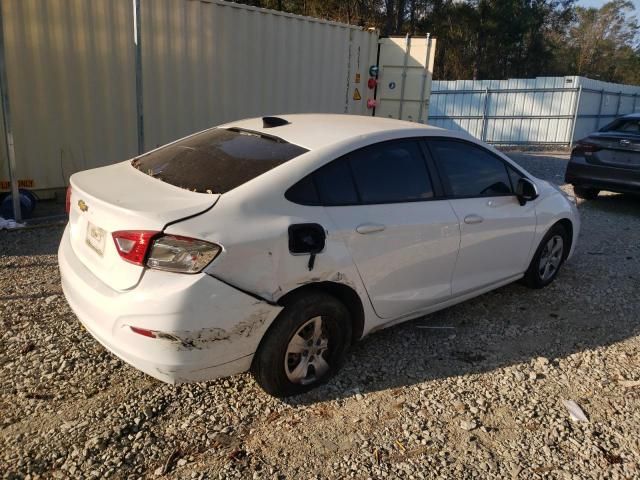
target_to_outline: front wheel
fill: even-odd
[[[336,298],[321,292],[307,292],[293,298],[276,319],[262,341],[254,357],[251,369],[253,375],[259,385],[268,393],[277,397],[285,397],[305,392],[327,380],[338,370],[342,363],[351,340],[351,321],[348,309]]]
[[[561,224],[556,224],[545,235],[538,248],[523,279],[523,283],[532,288],[542,288],[550,284],[556,277],[569,251],[570,245],[570,238],[565,228]]]

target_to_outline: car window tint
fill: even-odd
[[[498,196],[512,193],[509,176],[504,162],[485,150],[467,143],[447,140],[430,140],[430,145],[434,152],[436,161],[439,169],[449,190],[448,194],[457,197]]]
[[[640,135],[640,119],[619,119],[612,122],[612,123],[601,129],[601,131],[606,132],[618,132],[623,133]]]
[[[311,175],[309,175],[298,182],[286,191],[285,198],[292,202],[304,205],[319,205],[320,203],[319,196],[315,184]]]
[[[338,159],[322,167],[315,172],[313,176],[320,200],[322,204],[327,206],[346,205],[350,205],[359,203],[349,167],[343,159]]]
[[[422,153],[417,142],[412,140],[406,140],[380,143],[361,149],[346,156],[350,164],[357,190],[363,203],[367,204],[376,203],[389,203],[424,200],[434,196],[430,180]]]
[[[132,165],[146,174],[175,186],[202,193],[224,193],[308,151],[304,148],[287,142],[281,139],[243,130],[214,128],[194,135],[160,148],[133,160]]]

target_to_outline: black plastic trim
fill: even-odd
[[[263,118],[262,116],[263,124],[263,128],[271,128],[283,126],[292,123],[281,117],[271,116],[264,116]]]

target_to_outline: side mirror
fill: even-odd
[[[529,201],[536,199],[539,195],[537,187],[532,181],[526,178],[519,178],[516,188],[516,195],[521,205],[525,205]]]

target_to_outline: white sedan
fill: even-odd
[[[350,344],[372,332],[455,304],[518,280],[536,289],[550,284],[575,248],[581,222],[574,201],[548,182],[535,178],[498,151],[462,133],[388,119],[356,116],[307,114],[247,119],[202,131],[125,162],[73,174],[68,193],[69,222],[58,251],[63,290],[70,305],[90,333],[115,355],[151,376],[170,383],[202,381],[250,370],[266,392],[281,397],[301,393],[328,379],[338,369]]]

